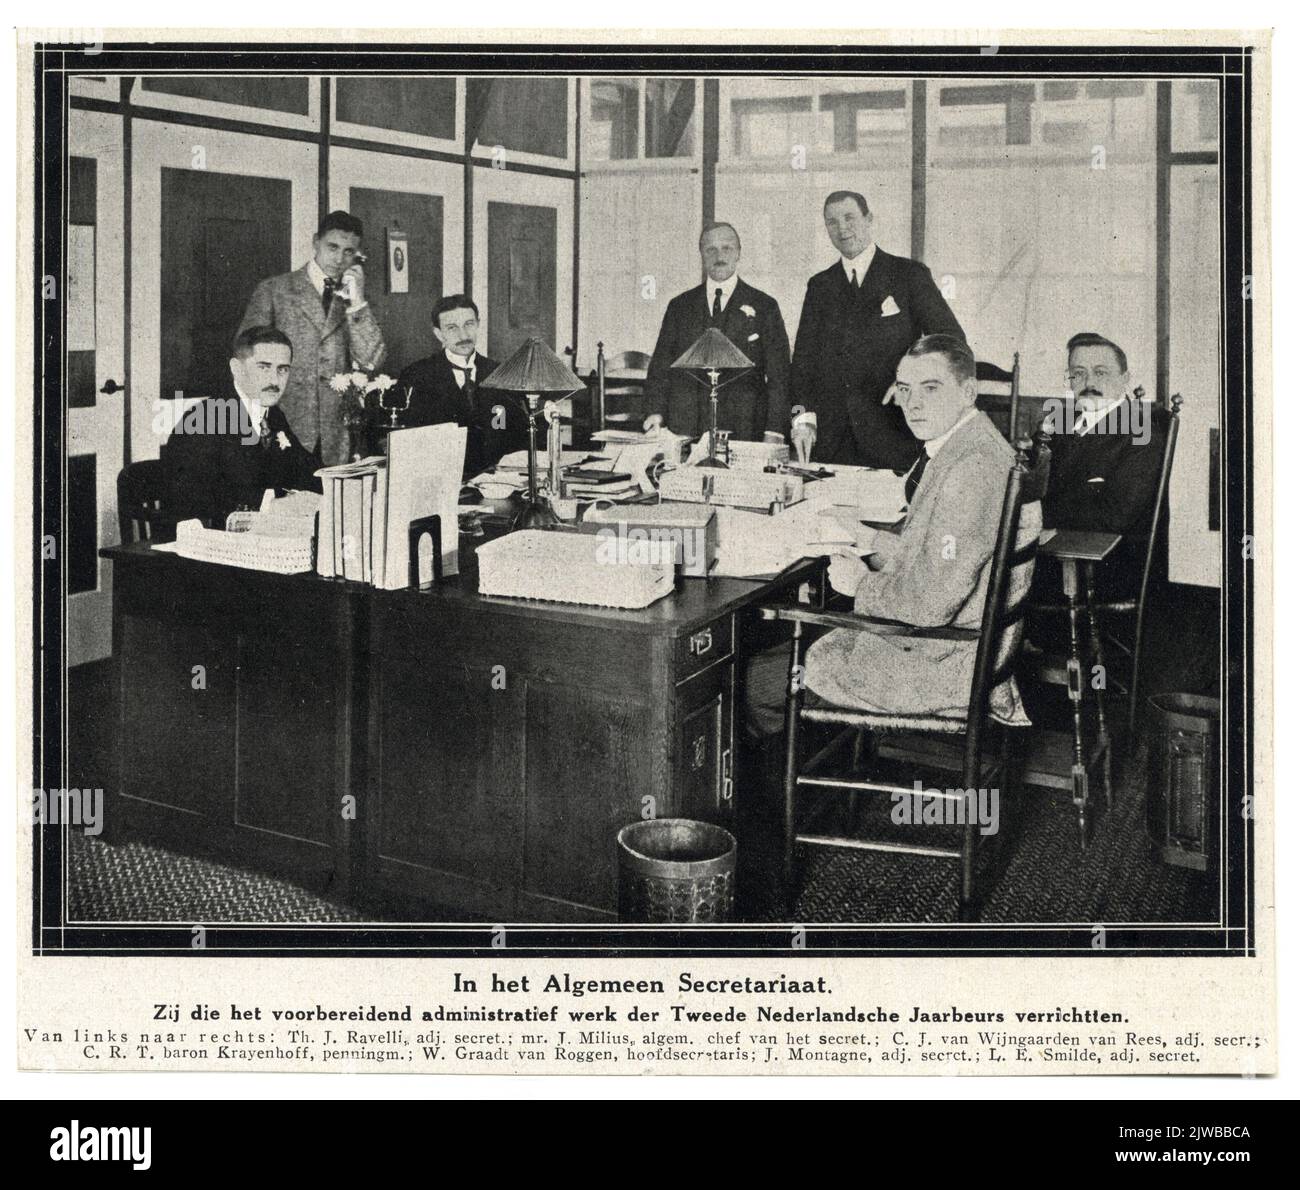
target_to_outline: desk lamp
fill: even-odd
[[[670,367],[685,370],[700,383],[709,387],[711,416],[708,454],[695,465],[701,467],[727,468],[727,464],[717,457],[718,407],[718,390],[753,368],[753,363],[717,327],[709,327]],[[719,375],[724,371],[735,373],[719,383]],[[701,372],[708,376],[707,382],[700,376]]]
[[[482,381],[479,387],[523,394],[527,404],[528,428],[528,490],[511,522],[511,529],[544,529],[556,527],[561,523],[539,488],[537,469],[537,421],[542,412],[542,394],[568,395],[583,388],[583,384],[563,361],[535,335]]]

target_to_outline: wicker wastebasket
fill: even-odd
[[[736,855],[736,839],[725,829],[708,823],[686,819],[661,819],[638,822],[625,827],[618,834],[619,870],[619,920],[633,922],[723,922],[731,919],[734,902]]]
[[[1147,811],[1148,829],[1153,845],[1163,862],[1204,872],[1213,865],[1217,849],[1219,788],[1218,744],[1220,705],[1217,699],[1185,693],[1164,693],[1148,699],[1151,730]]]

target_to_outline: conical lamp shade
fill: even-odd
[[[752,361],[746,356],[717,328],[709,327],[670,367],[704,370],[746,369],[754,366]]]
[[[555,393],[571,393],[586,386],[553,351],[538,338],[534,337],[524,344],[512,355],[481,381],[480,387],[498,389],[526,394]]]

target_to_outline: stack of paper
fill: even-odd
[[[845,465],[826,469],[835,472],[831,477],[810,481],[805,490],[806,499],[819,509],[837,506],[853,511],[857,519],[882,523],[894,523],[902,518],[906,510],[904,487],[905,478],[891,471]]]

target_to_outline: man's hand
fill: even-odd
[[[664,424],[664,418],[662,414],[655,413],[647,416],[643,422],[643,431],[647,433],[661,429]]]
[[[839,593],[854,597],[862,580],[868,572],[868,566],[857,556],[847,552],[832,557],[828,571],[828,576],[832,586]]]
[[[799,463],[808,463],[816,441],[816,426],[810,422],[801,422],[794,425],[791,431],[791,440],[796,450]]]
[[[358,263],[349,267],[342,275],[343,289],[342,295],[348,302],[350,307],[355,308],[364,304],[366,300],[364,294],[365,277],[363,267]]]

